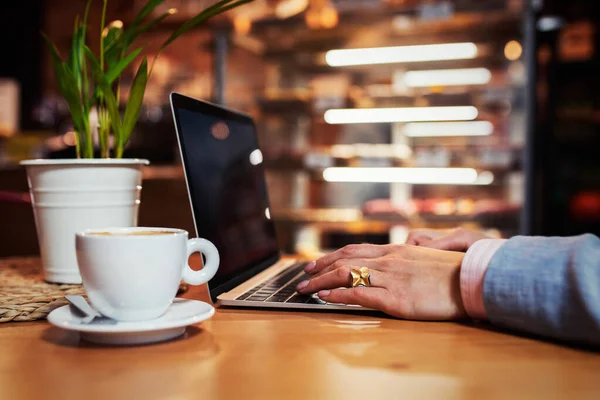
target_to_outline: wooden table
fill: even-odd
[[[391,319],[381,315],[370,316],[335,313],[285,312],[223,309],[210,320],[200,325],[189,327],[185,337],[165,343],[134,347],[106,347],[80,342],[78,334],[54,328],[46,322],[19,322],[0,325],[0,399],[129,399],[327,399],[519,399],[600,399],[600,354],[465,324],[414,322]],[[191,289],[184,297],[208,300],[204,288]]]

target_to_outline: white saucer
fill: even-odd
[[[82,323],[80,317],[67,305],[54,310],[46,317],[50,323],[60,328],[79,332],[83,340],[96,343],[115,345],[127,345],[144,344],[168,340],[183,335],[187,326],[201,322],[212,317],[215,311],[213,306],[201,301],[176,298],[165,314],[158,318],[153,320],[133,322],[122,322],[100,318],[87,324]]]

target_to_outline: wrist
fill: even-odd
[[[506,240],[502,239],[482,239],[475,242],[468,250],[464,256],[461,264],[460,277],[460,290],[463,306],[467,315],[474,319],[487,319],[483,298],[483,283],[488,266],[498,249],[503,245]]]
[[[460,320],[468,318],[469,316],[465,308],[462,296],[461,289],[461,273],[464,257],[463,253],[460,258],[456,269],[457,271],[453,280],[453,291],[452,289],[453,296],[453,300],[454,306],[456,310],[456,320]]]

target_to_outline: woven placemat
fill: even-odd
[[[31,321],[43,319],[53,310],[69,303],[64,299],[65,295],[86,295],[83,285],[61,284],[52,284],[43,281],[41,259],[37,258],[7,258],[0,260],[0,323],[22,321]],[[179,288],[178,296],[188,290],[188,284],[182,283]]]
[[[41,270],[41,260],[37,258],[9,258],[0,260],[0,323],[15,321],[30,321],[44,319],[53,310],[68,303],[63,297],[68,294],[85,295],[83,285],[52,284],[43,281]]]

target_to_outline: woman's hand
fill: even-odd
[[[399,318],[424,320],[451,320],[463,318],[466,314],[461,299],[459,276],[464,253],[446,251],[403,245],[379,245],[362,244],[347,246],[323,257],[307,266],[306,272],[315,276],[309,280],[301,282],[296,289],[301,293],[318,293],[319,297],[328,302],[334,303],[355,304],[378,310]],[[369,267],[371,287],[351,287],[351,268]]]
[[[461,251],[465,252],[474,243],[479,240],[490,238],[482,233],[461,228],[446,230],[424,229],[417,229],[410,232],[406,240],[406,244],[419,246],[443,250]]]

